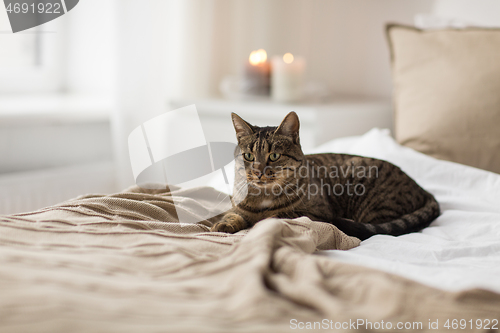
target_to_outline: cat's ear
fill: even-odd
[[[238,140],[242,137],[250,135],[254,133],[254,129],[252,125],[248,123],[236,114],[231,112],[231,116]]]
[[[299,119],[297,115],[294,111],[292,111],[285,117],[279,126],[276,131],[276,133],[282,134],[287,136],[291,136],[293,137],[298,136],[299,132],[300,124]]]

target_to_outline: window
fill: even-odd
[[[62,86],[63,62],[62,51],[64,30],[61,21],[57,19],[40,26],[13,34],[5,7],[0,3],[0,93],[32,93],[55,92],[60,90]]]

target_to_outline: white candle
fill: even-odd
[[[278,56],[274,56],[272,60],[271,91],[272,99],[278,102],[293,102],[301,100],[303,93],[303,79],[305,68],[305,60],[301,57],[294,57],[291,53],[287,53],[282,57]]]
[[[267,54],[265,50],[259,49],[260,50],[254,51],[250,54],[248,62],[245,65],[245,72],[243,84],[243,89],[245,93],[252,95],[269,95],[270,91],[270,64],[267,60]]]

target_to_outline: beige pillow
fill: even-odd
[[[395,117],[395,133],[397,141],[401,144],[437,158],[448,160],[500,173],[500,29],[469,28],[463,29],[429,30],[425,31],[410,27],[398,25],[387,25],[387,31],[391,52],[394,87]]]

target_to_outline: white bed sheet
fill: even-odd
[[[360,246],[348,251],[325,251],[326,255],[331,258],[378,269],[400,275],[425,284],[447,290],[459,290],[478,287],[500,292],[500,175],[455,163],[438,160],[397,144],[390,136],[387,130],[374,129],[360,137],[335,140],[318,147],[314,152],[340,152],[373,157],[389,161],[399,167],[435,196],[440,205],[442,214],[427,228],[420,232],[397,237],[382,235],[376,235],[362,242]]]
[[[323,251],[322,254],[334,259],[378,269],[406,277],[434,287],[449,290],[460,290],[478,287],[500,292],[500,175],[455,163],[438,160],[397,144],[391,137],[388,130],[373,129],[361,137],[344,138],[333,140],[308,153],[333,152],[367,156],[387,160],[399,167],[435,196],[440,205],[442,214],[427,228],[420,232],[399,236],[376,235],[361,243],[359,247],[346,251]],[[227,188],[221,177],[210,184],[223,192]],[[235,177],[231,165],[225,168],[230,177]]]

